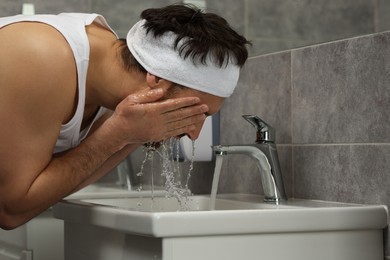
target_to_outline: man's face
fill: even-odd
[[[216,96],[206,93],[188,88],[184,87],[185,88],[181,88],[175,89],[172,93],[171,91],[170,97],[197,97],[201,100],[199,104],[204,104],[208,106],[209,110],[206,114],[206,116],[210,116],[218,112],[222,106],[224,101],[224,98]],[[187,133],[190,139],[194,140],[198,138],[204,122],[197,124],[195,130]]]

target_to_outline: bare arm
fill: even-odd
[[[109,172],[128,156],[131,153],[140,145],[133,144],[135,145],[128,145],[113,155],[100,166],[94,173],[94,174],[78,185],[74,191],[72,191],[72,193],[77,191],[93,183],[94,183]]]

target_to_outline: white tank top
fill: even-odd
[[[96,14],[68,13],[63,13],[58,15],[32,15],[34,16],[19,15],[8,17],[0,18],[0,28],[13,23],[20,22],[39,22],[47,24],[58,30],[65,38],[72,49],[76,63],[78,78],[78,102],[76,112],[70,121],[64,125],[62,125],[53,153],[57,153],[67,150],[76,146],[86,137],[94,122],[105,113],[105,108],[101,107],[95,117],[91,124],[81,131],[81,125],[83,117],[85,103],[86,81],[89,59],[90,48],[88,38],[84,27],[96,22],[113,32],[117,36],[107,23],[103,16]]]

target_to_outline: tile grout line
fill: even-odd
[[[290,53],[290,126],[291,146],[291,155],[292,183],[292,196],[295,197],[295,181],[294,152],[294,147],[291,145],[294,143],[293,128],[293,121],[294,123],[293,114],[294,106],[293,93],[294,89],[293,80],[293,50],[291,50]]]

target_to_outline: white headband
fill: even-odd
[[[173,47],[177,36],[172,32],[168,32],[158,37],[154,37],[153,33],[148,33],[144,27],[146,20],[141,20],[134,25],[127,34],[127,44],[131,52],[137,61],[150,73],[159,77],[187,87],[221,97],[229,97],[233,92],[238,80],[240,70],[238,66],[229,61],[227,65],[221,68],[209,59],[207,61],[207,65],[201,64],[194,64],[190,58],[185,59],[180,56],[178,50],[183,43],[183,40],[179,42],[177,50]]]

